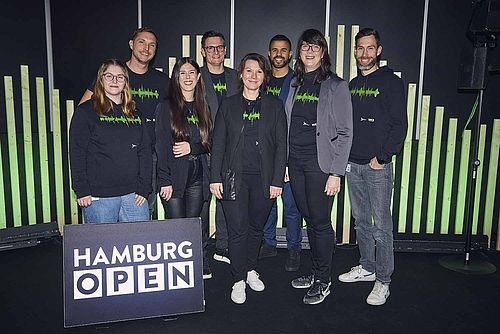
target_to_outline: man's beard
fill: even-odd
[[[377,58],[373,58],[368,64],[364,65],[362,65],[360,61],[357,58],[356,60],[358,69],[362,71],[366,71],[371,69],[375,66],[377,65]]]

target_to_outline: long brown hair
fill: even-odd
[[[112,64],[121,68],[125,77],[125,84],[122,93],[122,105],[123,113],[128,117],[133,117],[135,110],[135,103],[132,98],[130,90],[129,77],[127,68],[125,64],[115,59],[109,59],[102,63],[98,71],[95,83],[94,92],[92,99],[92,106],[98,115],[102,116],[108,113],[113,107],[112,101],[106,96],[104,88],[103,75]]]
[[[183,141],[187,141],[189,136],[187,131],[186,120],[188,109],[179,83],[181,67],[185,64],[189,64],[194,67],[198,76],[200,73],[200,68],[196,61],[188,57],[181,57],[176,63],[173,69],[169,87],[169,101],[171,117],[171,134],[174,142]],[[208,105],[205,98],[205,87],[201,77],[195,87],[194,96],[194,111],[198,118],[198,127],[200,132],[201,142],[204,148],[210,152],[210,142],[209,135],[211,127],[211,119]]]
[[[320,64],[319,71],[314,80],[314,83],[320,83],[328,79],[332,75],[330,58],[328,50],[328,45],[326,40],[323,34],[319,31],[315,29],[309,29],[304,31],[301,35],[297,44],[297,60],[295,64],[295,70],[296,76],[292,86],[295,87],[301,86],[303,83],[305,72],[305,67],[303,62],[300,56],[301,47],[303,42],[320,46],[323,53],[323,57]]]

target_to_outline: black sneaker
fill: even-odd
[[[307,292],[303,299],[304,304],[315,305],[313,304],[318,304],[324,301],[324,300],[330,293],[330,288],[331,282],[326,283],[322,282],[319,280],[315,280],[314,282]]]
[[[261,246],[260,249],[258,258],[261,259],[265,258],[274,257],[277,255],[277,251],[275,246],[272,246],[268,244],[268,243],[264,241]]]
[[[285,271],[290,272],[294,272],[299,270],[300,264],[300,251],[296,250],[290,249],[288,255],[285,265]]]
[[[204,280],[213,278],[212,277],[212,272],[208,260],[204,260],[203,263],[203,278]]]
[[[310,275],[305,275],[297,278],[291,281],[292,288],[293,287],[299,289],[301,289],[310,288],[312,285],[314,281],[314,275],[312,274],[308,274]]]
[[[220,250],[221,249],[216,249],[216,250],[213,257],[214,259],[215,260],[229,264],[230,264],[230,259],[228,249]]]

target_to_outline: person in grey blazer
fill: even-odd
[[[201,76],[206,88],[206,98],[210,111],[213,123],[220,105],[223,99],[228,96],[236,94],[238,90],[238,81],[236,71],[230,68],[224,66],[224,62],[226,51],[225,39],[222,33],[212,30],[207,32],[202,36],[201,43],[201,52],[204,59],[204,65],[201,69]],[[217,200],[216,209],[216,229],[215,233],[216,241],[216,248],[214,256],[215,260],[223,262],[230,263],[228,251],[228,235],[225,217],[220,202]],[[209,201],[204,205],[202,216],[208,219],[209,205]]]
[[[299,39],[297,49],[296,76],[291,85],[285,108],[289,127],[288,174],[293,194],[300,212],[307,224],[307,231],[312,253],[312,270],[310,274],[294,279],[291,283],[294,288],[309,289],[302,300],[306,304],[320,304],[330,292],[332,260],[335,237],[331,219],[331,213],[334,195],[339,193],[341,185],[341,178],[345,173],[352,141],[352,106],[347,82],[332,73],[327,43],[322,33],[314,29],[305,30]]]
[[[259,251],[263,233],[263,228],[276,197],[281,195],[284,179],[286,160],[286,147],[287,127],[283,104],[279,99],[261,92],[261,87],[265,86],[269,78],[270,66],[262,55],[251,53],[244,57],[237,71],[243,83],[243,91],[224,100],[217,114],[214,128],[210,176],[210,191],[221,201],[226,216],[229,235],[229,249],[231,257],[231,271],[234,283],[231,294],[232,301],[240,305],[246,301],[246,283],[255,291],[262,291],[265,287],[256,270]],[[234,171],[235,199],[230,200],[222,196],[230,189],[224,189],[222,177],[228,170]]]

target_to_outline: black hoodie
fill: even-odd
[[[121,106],[113,103],[113,109],[104,116],[100,116],[92,109],[92,99],[78,106],[73,116],[70,129],[70,157],[73,188],[78,198],[90,195],[98,197],[113,197],[125,195],[134,192],[146,198],[151,191],[152,157],[150,139],[142,117],[138,114],[132,118],[126,117],[123,113]]]
[[[407,118],[404,86],[402,80],[389,68],[384,66],[365,76],[359,75],[350,82],[349,87],[351,92],[353,111],[353,141],[349,161],[359,164],[367,164],[373,157],[377,157],[379,161],[390,162],[392,156],[399,153],[403,145],[407,130]]]

